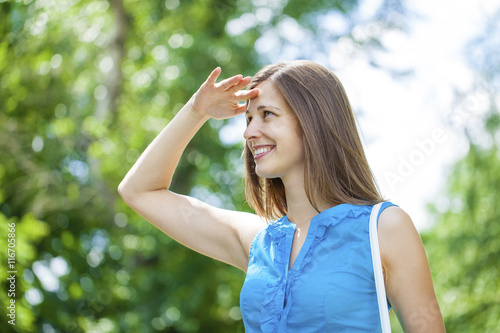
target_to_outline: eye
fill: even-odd
[[[249,117],[246,118],[247,126],[249,124],[252,119],[253,118],[249,116]]]
[[[273,116],[274,114],[273,112],[269,111],[265,110],[267,111],[263,111],[263,115],[265,119],[267,117],[269,116]]]

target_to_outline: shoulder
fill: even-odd
[[[420,238],[411,218],[406,211],[397,206],[389,206],[380,213],[378,223],[378,232],[380,241],[382,246],[386,241],[390,241],[392,245],[403,242],[409,238]]]
[[[378,223],[378,227],[379,233],[383,233],[403,231],[408,228],[414,229],[414,225],[408,213],[401,208],[395,205],[392,205],[382,210],[379,216]]]
[[[420,236],[409,214],[399,207],[395,206],[390,206],[383,210],[379,216],[378,227],[378,233],[381,255],[384,267],[386,268],[400,264],[405,261],[415,259],[415,256],[420,257],[425,254]]]

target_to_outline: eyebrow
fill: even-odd
[[[275,106],[269,105],[260,105],[257,107],[257,111],[262,111],[260,110],[272,108],[273,109],[280,110],[280,108]],[[247,106],[246,112],[244,113],[248,114],[249,113],[248,108]],[[247,105],[249,106],[250,104]]]

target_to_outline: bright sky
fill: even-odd
[[[447,198],[438,195],[442,190],[450,168],[456,160],[466,153],[467,147],[461,125],[475,121],[482,112],[486,103],[484,91],[476,90],[461,108],[454,105],[454,90],[469,91],[478,76],[467,67],[463,51],[466,45],[471,39],[483,32],[486,18],[500,9],[500,2],[484,0],[479,1],[421,0],[408,2],[409,13],[418,14],[409,20],[409,32],[388,32],[383,34],[381,40],[388,52],[377,53],[376,60],[382,65],[399,70],[412,70],[414,74],[401,78],[393,78],[386,70],[374,68],[362,53],[355,57],[342,55],[342,46],[332,45],[328,66],[338,75],[345,87],[354,109],[358,113],[358,120],[364,141],[367,157],[384,196],[408,212],[420,231],[432,225],[432,217],[426,213],[426,203],[437,202],[441,210],[451,206]],[[242,118],[223,128],[221,135],[223,141],[240,140],[245,124]],[[370,17],[380,4],[380,0],[366,0],[361,2],[359,15]]]

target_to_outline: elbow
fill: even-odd
[[[134,208],[138,203],[142,201],[145,196],[147,197],[149,193],[155,192],[164,189],[160,187],[157,189],[150,189],[140,182],[133,180],[131,181],[129,177],[125,177],[118,186],[117,191],[123,200],[129,207]]]
[[[117,189],[118,192],[121,197],[126,204],[130,206],[131,202],[132,202],[134,197],[135,197],[134,192],[127,183],[124,179],[119,185]]]

